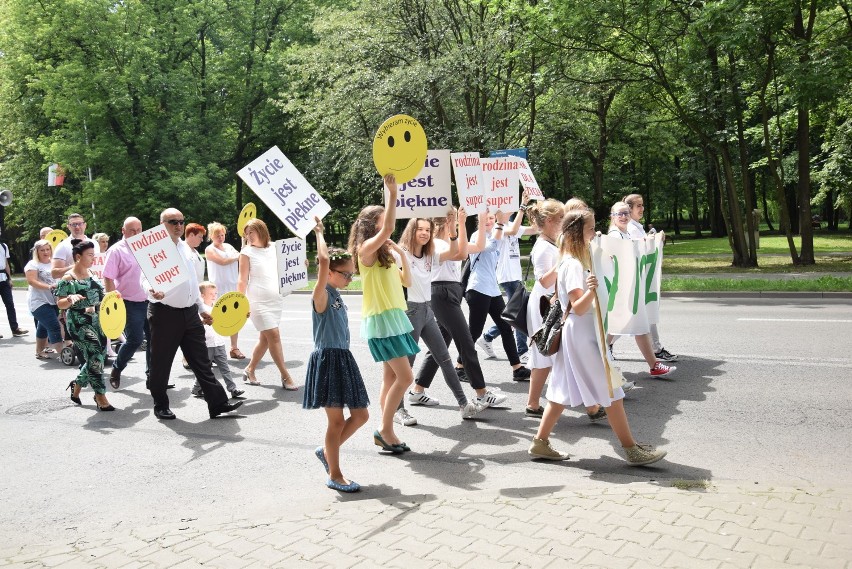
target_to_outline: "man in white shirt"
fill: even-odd
[[[17,337],[27,335],[29,331],[24,329],[20,328],[17,320],[12,291],[11,271],[9,262],[10,254],[7,244],[0,243],[0,295],[5,306],[9,323],[13,336]]]
[[[206,346],[204,324],[212,324],[213,320],[210,314],[204,310],[204,306],[200,297],[196,273],[184,247],[179,244],[184,231],[185,218],[179,210],[170,207],[161,213],[160,220],[165,226],[177,248],[182,262],[181,270],[187,272],[187,280],[165,292],[156,290],[143,278],[143,287],[148,293],[148,320],[150,327],[150,354],[151,358],[149,388],[154,401],[154,414],[158,419],[168,420],[177,418],[170,409],[167,388],[172,363],[179,346],[189,363],[203,392],[211,418],[238,408],[243,401],[228,403],[228,395],[213,374]]]
[[[71,243],[72,239],[80,239],[84,241],[89,240],[85,233],[87,223],[80,213],[73,213],[68,216],[67,223],[67,227],[71,235],[56,246],[53,254],[51,271],[53,279],[61,279],[74,262]]]

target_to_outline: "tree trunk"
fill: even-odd
[[[762,202],[764,213],[764,218],[768,226],[769,231],[774,231],[768,207],[768,203],[766,193],[766,172],[761,173],[761,192]]]
[[[758,266],[755,234],[757,234],[753,212],[756,208],[756,200],[749,170],[750,158],[749,160],[748,145],[744,134],[743,113],[736,69],[736,60],[732,51],[729,55],[731,81],[731,91],[735,113],[740,169],[740,177],[744,196],[747,238],[747,252],[748,266]]]
[[[727,200],[726,217],[730,234],[729,239],[732,246],[733,257],[732,264],[737,267],[756,267],[756,262],[751,260],[748,254],[748,249],[743,228],[743,222],[736,190],[736,186],[731,157],[727,142],[722,142],[720,150],[724,180],[724,190]]]
[[[694,221],[694,234],[696,238],[702,237],[701,226],[701,218],[699,217],[698,198],[698,193],[696,185],[692,185],[692,217]]]
[[[800,260],[801,264],[815,264],[813,241],[810,177],[810,157],[809,102],[800,91],[797,107],[797,122],[796,143],[798,154],[798,164],[797,202],[799,209],[799,219],[801,242],[801,253]],[[810,0],[808,8],[808,20],[805,24],[802,8],[802,1],[793,2],[794,11],[793,36],[798,42],[799,60],[800,64],[807,66],[810,61],[809,51],[816,14],[816,0]]]

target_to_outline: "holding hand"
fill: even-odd
[[[202,321],[205,325],[212,325],[213,323],[213,319],[211,315],[207,312],[200,312],[200,317]]]
[[[467,213],[464,207],[460,207],[458,210],[458,221],[459,225],[465,224],[467,217]]]
[[[592,291],[596,290],[598,286],[598,282],[596,276],[592,274],[590,274],[587,278],[586,282],[589,290]]]

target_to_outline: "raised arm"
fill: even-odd
[[[319,218],[315,216],[316,225],[314,229],[317,246],[317,260],[318,264],[317,273],[317,281],[312,294],[314,308],[317,313],[322,313],[326,310],[328,303],[328,293],[326,289],[330,264],[328,248],[324,238],[324,226]]]
[[[487,220],[488,211],[479,214],[479,228],[477,232],[477,238],[476,242],[469,242],[467,246],[467,254],[476,254],[482,252],[486,246],[486,233],[484,228]],[[495,234],[496,232],[497,224],[495,224]],[[501,238],[502,236],[502,230],[501,233]]]
[[[360,258],[366,265],[371,266],[376,260],[379,249],[384,246],[394,231],[396,202],[398,193],[398,188],[394,174],[387,174],[384,178],[384,182],[385,186],[388,190],[388,197],[385,206],[383,225],[382,230],[372,237],[364,241],[359,248],[358,253]]]

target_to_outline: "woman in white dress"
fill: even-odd
[[[208,233],[212,242],[205,250],[208,279],[216,285],[220,296],[228,292],[236,291],[239,274],[239,252],[231,245],[225,241],[227,228],[222,224],[214,221],[208,225]],[[230,336],[230,357],[239,360],[246,357],[238,347],[238,333]]]
[[[559,256],[556,240],[560,234],[563,215],[563,204],[553,198],[542,201],[537,201],[531,206],[521,205],[521,215],[525,211],[531,221],[540,232],[530,254],[530,261],[533,267],[535,282],[527,305],[527,330],[531,336],[544,324],[539,309],[541,297],[554,293]],[[552,357],[544,356],[539,352],[533,343],[530,347],[528,364],[531,371],[528,400],[525,416],[541,418],[544,409],[540,404],[541,395],[547,378],[553,365]]]
[[[627,231],[631,239],[644,239],[648,236],[639,220],[644,216],[644,204],[642,196],[638,194],[630,194],[623,199],[623,202],[627,204],[629,208],[630,219],[627,225]],[[650,331],[653,351],[657,359],[664,362],[673,362],[678,360],[678,356],[669,352],[663,347],[661,343],[657,324],[650,324]],[[651,233],[655,233],[654,229],[650,229]]]
[[[276,252],[266,225],[262,220],[255,218],[245,224],[244,233],[245,245],[240,252],[239,267],[238,291],[246,295],[249,301],[251,322],[260,333],[259,339],[252,352],[251,358],[243,373],[244,381],[252,385],[261,385],[255,375],[256,367],[268,349],[280,373],[282,387],[286,390],[297,390],[298,388],[287,370],[279,330],[279,324],[283,307],[278,285]]]
[[[667,452],[636,443],[631,432],[623,404],[624,391],[620,388],[615,388],[611,397],[607,387],[608,377],[597,341],[595,300],[598,283],[596,277],[592,274],[588,246],[596,234],[593,212],[586,210],[576,210],[566,213],[562,225],[561,259],[557,276],[557,295],[563,307],[570,306],[564,326],[559,350],[554,356],[553,374],[546,395],[548,402],[536,435],[528,452],[532,457],[553,460],[567,460],[569,455],[557,451],[550,446],[549,437],[563,410],[567,407],[600,405],[606,408],[610,426],[624,449],[628,463],[632,465],[647,465],[662,459]]]

